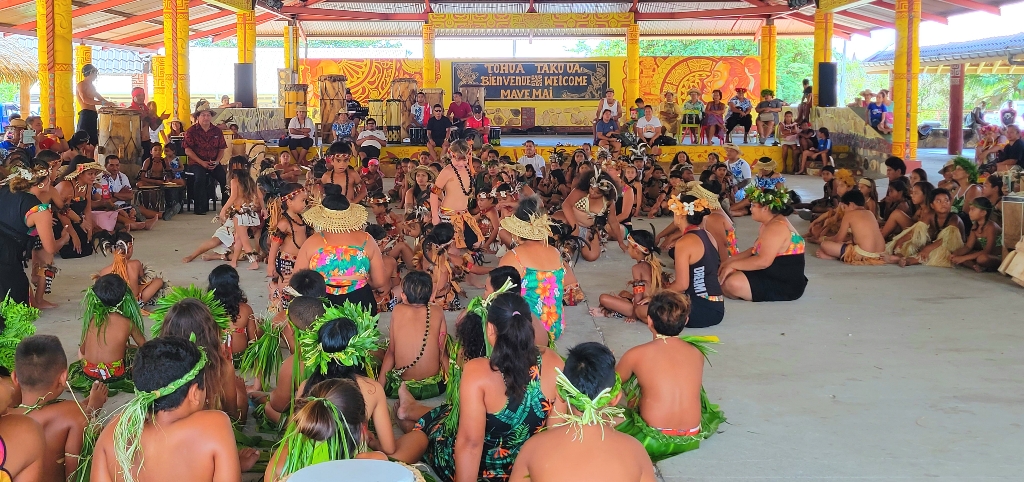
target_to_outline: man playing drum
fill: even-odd
[[[79,118],[77,130],[88,132],[89,137],[89,144],[94,146],[98,145],[98,114],[96,107],[114,106],[115,104],[107,100],[98,94],[93,83],[98,76],[98,69],[91,64],[87,64],[81,68],[84,79],[77,84],[76,91],[76,96],[82,110],[79,111]]]

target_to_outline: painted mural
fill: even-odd
[[[892,151],[892,143],[868,125],[864,118],[852,109],[847,107],[826,108],[814,107],[811,113],[812,122],[815,126],[829,129],[833,146],[833,156],[837,168],[848,168],[858,176],[862,175],[874,179],[884,177],[886,169],[884,163]]]
[[[687,91],[692,88],[698,88],[709,101],[713,89],[721,89],[727,99],[736,87],[744,87],[755,95],[760,89],[760,63],[758,57],[640,57],[640,95],[649,103],[656,104],[661,101],[664,92],[675,92],[680,103],[685,100]],[[365,104],[368,99],[387,99],[391,81],[398,78],[414,78],[423,87],[422,59],[303,59],[300,68],[300,82],[309,84],[309,106],[312,118],[319,118],[319,88],[315,80],[321,75],[342,74],[348,77],[347,85],[352,91],[355,98]],[[512,128],[553,127],[590,129],[597,104],[593,99],[566,99],[561,96],[556,100],[528,99],[509,99],[507,95],[504,99],[487,98],[486,111],[493,125]],[[567,65],[571,64],[608,65],[608,75],[593,84],[607,85],[616,90],[620,101],[631,107],[633,99],[624,99],[626,58],[622,57],[588,59],[546,59],[537,61],[517,60],[515,64]],[[457,65],[464,62],[439,59],[436,63],[436,86],[445,90],[445,103],[449,102],[455,80],[453,76]],[[476,60],[472,65],[487,65],[487,60]]]

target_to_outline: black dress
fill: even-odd
[[[75,223],[71,222],[71,227],[77,234],[80,241],[81,252],[76,252],[73,245],[70,241],[63,246],[59,252],[60,256],[64,259],[72,259],[90,256],[93,252],[92,243],[89,242],[88,234],[85,232],[80,223]],[[85,219],[85,210],[87,209],[88,201],[86,197],[74,198],[68,203],[68,208],[75,212],[81,219]]]
[[[718,277],[720,259],[716,246],[711,241],[705,229],[697,229],[689,233],[697,236],[702,242],[704,249],[703,257],[697,262],[689,267],[689,284],[685,292],[691,300],[691,313],[686,328],[702,328],[717,325],[723,320],[725,308],[723,292]]]
[[[41,204],[37,197],[27,192],[11,192],[6,185],[0,188],[0,274],[0,299],[9,294],[14,301],[24,303],[29,302],[29,281],[25,271],[35,238],[29,234],[30,230],[25,221],[25,216],[32,208]]]

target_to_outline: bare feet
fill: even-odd
[[[253,448],[246,447],[239,450],[238,454],[241,472],[245,472],[253,468],[258,460],[260,455],[260,451]]]
[[[195,256],[191,255],[187,256],[182,259],[182,262],[186,264],[189,263],[195,259]]]
[[[95,381],[92,386],[87,400],[86,411],[89,413],[94,413],[102,408],[108,398],[108,387],[103,382]]]
[[[202,257],[203,261],[213,261],[218,260],[222,261],[227,259],[225,255],[213,254],[204,254]]]
[[[160,217],[155,217],[148,220],[144,223],[144,230],[150,230],[155,225],[159,218]]]
[[[53,303],[41,298],[35,302],[34,306],[39,309],[50,309],[58,307],[58,304]]]
[[[825,253],[823,249],[818,249],[815,254],[816,257],[820,259],[830,260],[834,260],[838,258],[836,258],[831,256]]]
[[[606,316],[602,308],[590,308],[589,310],[589,314],[593,317],[606,317]]]
[[[250,270],[257,270],[259,269],[259,265],[258,261],[252,261],[249,267],[247,268]]]
[[[906,267],[907,265],[907,258],[901,257],[900,257],[897,262],[901,268]]]
[[[985,271],[984,267],[980,264],[975,263],[972,267],[977,273],[981,273]]]

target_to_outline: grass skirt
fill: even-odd
[[[397,398],[400,385],[404,381],[408,389],[416,400],[424,400],[440,396],[446,392],[446,385],[443,373],[439,373],[433,376],[420,380],[403,380],[396,370],[391,370],[386,375],[385,393],[388,398]]]
[[[86,360],[79,360],[71,364],[68,369],[68,376],[67,380],[73,390],[82,393],[86,393],[90,392],[93,382],[100,381],[106,385],[111,396],[119,392],[134,393],[135,387],[131,377],[131,366],[138,348],[127,348],[123,362],[126,371],[124,375],[119,377],[112,377],[105,380],[96,379],[86,374],[83,369]]]
[[[719,425],[727,419],[718,405],[710,403],[703,388],[701,388],[701,430],[699,434],[692,436],[677,436],[667,435],[647,424],[636,409],[627,409],[624,415],[626,420],[617,426],[616,430],[636,438],[644,446],[654,463],[681,453],[698,449],[702,440],[706,439],[715,433]]]
[[[931,251],[927,257],[918,256],[921,263],[928,266],[949,268],[952,267],[951,257],[953,252],[963,247],[964,243],[959,229],[954,226],[948,226],[938,233],[936,240],[942,242],[939,246]]]
[[[928,233],[928,224],[923,222],[918,222],[899,234],[886,244],[885,252],[891,255],[895,254],[904,257],[908,257],[916,255],[922,248],[930,242],[930,237]],[[906,238],[907,240],[898,250],[895,248],[897,241]]]

